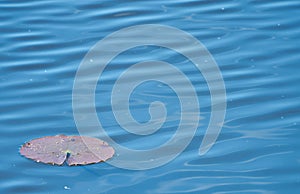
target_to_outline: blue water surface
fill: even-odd
[[[300,193],[300,130],[299,125],[300,103],[300,54],[300,2],[296,0],[284,0],[262,1],[255,0],[233,1],[200,0],[162,1],[95,1],[60,1],[54,0],[32,1],[2,0],[0,4],[0,130],[1,153],[0,172],[0,193],[128,193]],[[152,46],[138,48],[125,52],[109,64],[99,81],[103,87],[97,87],[96,104],[99,119],[112,138],[120,144],[135,149],[148,149],[161,145],[175,133],[180,117],[180,108],[179,101],[174,91],[165,84],[153,81],[143,83],[131,94],[132,115],[141,123],[149,121],[148,107],[151,102],[159,100],[165,104],[168,111],[168,120],[159,131],[149,136],[140,137],[130,134],[119,126],[113,115],[110,102],[110,94],[114,83],[118,76],[132,64],[151,59],[167,61],[180,68],[195,86],[199,99],[201,110],[201,121],[193,140],[181,155],[166,165],[153,169],[141,171],[134,171],[117,168],[106,163],[75,167],[46,165],[29,160],[19,155],[19,148],[25,142],[38,137],[61,134],[73,135],[78,133],[73,117],[72,102],[72,90],[76,71],[82,59],[92,46],[109,34],[122,28],[141,24],[160,24],[173,26],[189,33],[202,42],[212,54],[222,72],[227,92],[227,109],[225,123],[217,142],[207,154],[199,157],[198,150],[210,117],[210,94],[204,79],[192,63],[176,53]]]

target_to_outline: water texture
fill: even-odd
[[[0,2],[0,141],[1,162],[0,167],[0,193],[180,193],[298,193],[300,189],[300,131],[299,127],[300,99],[299,85],[300,81],[300,46],[300,4],[299,0],[263,1],[248,0],[242,1],[215,1],[211,0],[199,1],[59,1],[52,0],[38,1],[4,1]],[[90,48],[101,39],[119,29],[140,24],[160,24],[173,26],[189,33],[202,42],[212,54],[222,72],[227,92],[227,110],[224,127],[216,143],[208,153],[202,156],[198,156],[198,150],[210,117],[210,94],[204,79],[192,63],[182,56],[163,48],[152,46],[140,47],[128,50],[117,57],[108,65],[100,79],[96,91],[96,106],[98,117],[108,134],[121,145],[136,149],[148,149],[159,146],[168,140],[175,132],[180,120],[180,108],[179,101],[174,91],[165,84],[153,81],[143,83],[131,94],[130,103],[133,117],[141,123],[146,123],[149,119],[148,107],[151,102],[159,100],[164,103],[168,112],[168,119],[159,131],[148,136],[140,136],[131,134],[121,128],[116,121],[112,112],[110,95],[113,85],[122,72],[135,63],[150,60],[161,60],[169,62],[179,69],[191,80],[199,97],[201,119],[197,132],[192,141],[181,155],[166,165],[146,171],[132,171],[117,168],[106,163],[84,166],[71,167],[65,166],[60,167],[36,163],[20,156],[18,152],[19,147],[26,141],[43,136],[61,134],[71,135],[78,134],[73,117],[72,104],[72,90],[75,75],[81,61]]]

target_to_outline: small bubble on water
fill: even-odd
[[[70,190],[70,187],[66,186],[64,186],[65,191],[66,190]]]
[[[223,7],[220,9],[223,11],[226,9]]]
[[[222,39],[220,38],[222,37],[217,37],[218,40]]]
[[[93,59],[90,59],[90,62],[93,62]]]
[[[281,119],[284,119],[284,116],[281,116]]]

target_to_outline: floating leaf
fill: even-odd
[[[62,165],[65,161],[69,165],[83,165],[105,161],[113,156],[115,150],[105,142],[99,139],[90,137],[80,136],[72,136],[58,135],[56,136],[49,136],[32,140],[26,143],[22,146],[20,150],[20,154],[28,158],[36,161],[45,163],[52,164]]]

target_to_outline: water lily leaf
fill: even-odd
[[[30,141],[24,144],[20,149],[20,154],[28,158],[39,162],[51,164],[62,165],[65,161],[69,165],[83,165],[105,161],[110,158],[114,155],[114,149],[105,142],[99,139],[90,137],[82,136],[72,136],[58,135],[56,136],[49,136],[36,139]]]

